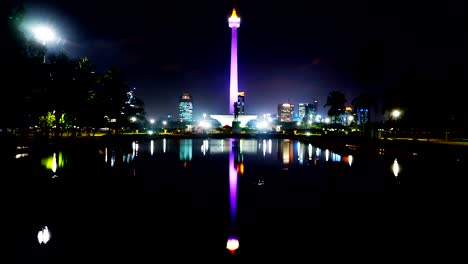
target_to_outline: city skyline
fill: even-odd
[[[387,90],[409,78],[408,73],[428,79],[426,83],[401,90],[398,94],[412,98],[424,95],[423,101],[438,100],[444,105],[453,98],[452,93],[467,81],[461,73],[466,69],[462,59],[467,56],[463,48],[466,43],[461,33],[466,23],[455,6],[426,4],[418,5],[396,1],[383,9],[369,1],[314,3],[306,1],[290,1],[286,4],[278,1],[206,1],[198,3],[176,1],[153,8],[139,1],[130,6],[104,1],[24,1],[28,19],[43,19],[55,25],[65,40],[63,47],[71,56],[92,58],[101,72],[114,64],[123,68],[131,87],[136,87],[136,95],[143,100],[148,118],[160,118],[168,114],[177,115],[178,94],[188,92],[194,97],[194,118],[199,118],[204,113],[225,113],[226,90],[229,86],[230,38],[231,32],[225,22],[235,7],[244,24],[239,30],[239,91],[245,92],[245,105],[247,114],[275,113],[277,104],[289,102],[295,104],[318,100],[318,112],[324,114],[327,95],[334,90],[344,91],[349,105],[354,98],[366,90],[382,97]],[[438,82],[451,85],[443,89],[444,93],[427,93],[432,82],[429,78],[439,72]]]

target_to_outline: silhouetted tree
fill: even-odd
[[[374,96],[368,92],[363,92],[353,99],[351,103],[355,112],[357,112],[362,109],[367,109],[369,110],[368,114],[369,122],[370,122],[372,117],[371,115],[372,111],[376,110],[378,106],[377,105],[377,100],[375,96]]]
[[[112,127],[118,132],[121,127],[128,124],[127,116],[124,116],[123,110],[128,97],[129,86],[123,72],[120,68],[113,66],[106,72],[101,81],[102,87],[102,98],[105,115],[109,120],[115,119],[116,121]]]
[[[75,68],[75,73],[77,85],[77,99],[73,107],[78,120],[77,120],[80,127],[90,127],[97,128],[104,125],[104,113],[98,93],[100,93],[98,82],[100,77],[96,72],[96,66],[89,57],[78,58]]]
[[[330,92],[328,96],[327,97],[327,101],[324,107],[330,107],[327,113],[332,119],[332,123],[337,123],[341,121],[341,117],[345,112],[345,104],[347,100],[344,93],[340,91],[335,90],[331,92]]]
[[[12,1],[1,2],[8,8],[1,9],[0,33],[2,37],[2,45],[4,52],[0,61],[2,70],[2,98],[8,98],[0,104],[0,126],[4,132],[8,127],[15,128],[25,126],[25,121],[28,117],[26,109],[27,103],[27,98],[35,84],[35,76],[37,69],[42,57],[45,53],[45,48],[31,40],[27,39],[22,29],[23,20],[26,12],[22,4],[17,4]]]

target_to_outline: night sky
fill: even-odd
[[[344,92],[350,105],[353,98],[366,90],[382,99],[390,90],[401,97],[417,98],[421,105],[444,105],[449,101],[460,100],[458,94],[467,87],[467,19],[461,2],[443,1],[302,1],[222,0],[188,1],[179,0],[163,1],[138,1],[81,0],[77,1],[30,0],[25,2],[28,21],[44,21],[53,25],[65,41],[62,47],[75,58],[87,56],[95,62],[101,72],[113,65],[123,67],[131,86],[136,88],[136,95],[143,100],[148,118],[162,118],[169,113],[176,115],[179,94],[189,92],[193,97],[195,118],[200,118],[202,113],[223,114],[228,113],[228,103],[231,31],[226,21],[234,6],[242,20],[238,33],[239,90],[246,92],[246,114],[276,113],[277,104],[289,102],[294,104],[319,100],[319,113],[325,114],[327,109],[323,108],[328,94],[334,89]]]

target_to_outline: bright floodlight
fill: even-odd
[[[401,111],[397,110],[393,110],[391,114],[395,119],[399,119],[397,118],[401,115]]]
[[[42,26],[37,26],[32,29],[32,31],[36,39],[37,39],[44,45],[46,45],[47,42],[50,42],[56,39],[56,36],[53,30],[49,27],[41,25]]]
[[[204,120],[200,122],[200,126],[203,128],[210,128],[211,126],[212,125],[208,122]]]
[[[259,122],[257,122],[257,128],[260,129],[266,129],[268,126],[268,122],[264,120],[263,120]]]

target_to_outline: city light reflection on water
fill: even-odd
[[[266,139],[257,140],[253,139],[239,139],[237,148],[239,153],[250,154],[261,153],[261,156],[270,160],[276,158],[274,151],[281,157],[282,163],[286,166],[285,169],[290,165],[297,163],[300,165],[306,165],[311,161],[315,167],[320,160],[335,162],[343,162],[347,163],[351,166],[354,161],[351,155],[342,156],[327,149],[323,152],[321,148],[315,147],[311,143],[306,144],[299,141],[293,141],[289,139],[278,140]],[[106,163],[110,162],[111,167],[115,166],[116,160],[120,159],[125,163],[129,164],[138,156],[141,151],[149,153],[152,157],[174,151],[178,151],[179,160],[183,162],[185,168],[193,158],[193,139],[168,140],[164,138],[160,140],[152,140],[140,143],[133,141],[130,144],[131,152],[126,153],[125,148],[119,150],[114,147],[105,147],[102,152]],[[230,142],[223,139],[204,139],[200,141],[200,151],[201,155],[206,156],[217,155],[225,153],[229,148]],[[172,145],[179,145],[178,149],[174,150]],[[50,162],[54,160],[52,155]],[[163,146],[157,149],[156,146]]]
[[[57,152],[59,153],[54,152],[52,155],[42,159],[41,162],[42,165],[47,169],[52,171],[54,175],[51,177],[55,178],[57,177],[57,173],[56,175],[58,169],[64,167],[65,163],[65,161],[64,156],[62,152]]]
[[[191,161],[192,159],[192,153],[193,149],[192,144],[192,139],[182,139],[181,138],[180,143],[179,157],[181,161]]]
[[[226,254],[240,256],[246,251],[255,250],[254,238],[268,244],[269,240],[257,237],[257,229],[265,235],[264,225],[271,223],[272,229],[282,229],[286,233],[297,224],[299,230],[310,228],[309,224],[300,228],[302,216],[320,226],[330,219],[316,220],[330,212],[323,208],[343,209],[345,205],[358,210],[368,207],[374,209],[376,204],[382,209],[389,204],[394,207],[393,185],[406,188],[411,170],[417,174],[420,170],[409,167],[407,159],[384,157],[377,155],[375,159],[366,159],[358,155],[340,154],[328,149],[322,149],[311,144],[289,139],[185,139],[156,139],[145,141],[132,141],[116,144],[100,145],[95,153],[98,159],[90,152],[80,152],[77,156],[56,148],[47,155],[31,155],[26,159],[14,159],[19,163],[33,162],[35,157],[38,164],[62,178],[50,186],[46,186],[47,198],[41,197],[37,204],[49,203],[36,226],[40,228],[48,224],[46,229],[31,228],[36,247],[38,240],[45,250],[63,242],[63,237],[72,236],[70,230],[62,230],[50,223],[50,219],[60,221],[62,210],[55,201],[66,200],[62,197],[78,197],[71,204],[92,208],[79,213],[100,212],[103,203],[109,203],[111,207],[98,215],[108,222],[112,219],[120,224],[125,221],[115,216],[126,216],[151,223],[163,219],[163,224],[176,230],[181,227],[185,232],[199,228],[184,219],[195,213],[200,220],[196,223],[204,225],[206,232],[217,232],[218,244]],[[103,168],[96,176],[83,165],[94,159]],[[295,209],[313,212],[320,211],[309,219],[306,214],[297,213]],[[286,228],[278,218],[283,215],[291,217]],[[80,159],[80,163],[69,169],[71,157]],[[158,213],[154,218],[147,212],[148,208],[157,208]],[[125,238],[139,237],[136,232],[129,231]],[[402,162],[404,166],[404,181],[400,181]],[[358,195],[361,189],[367,195],[364,200]],[[156,225],[147,229],[160,232]],[[79,184],[76,191],[70,182]],[[148,230],[142,227],[139,231],[143,233]],[[331,216],[339,218],[341,214],[337,213]],[[368,199],[374,192],[379,194]],[[169,169],[168,174],[160,168]],[[87,172],[89,177],[80,177]],[[55,237],[51,240],[51,229]],[[59,170],[66,165],[67,170]],[[109,217],[106,212],[114,212]],[[178,226],[172,222],[188,227]]]

